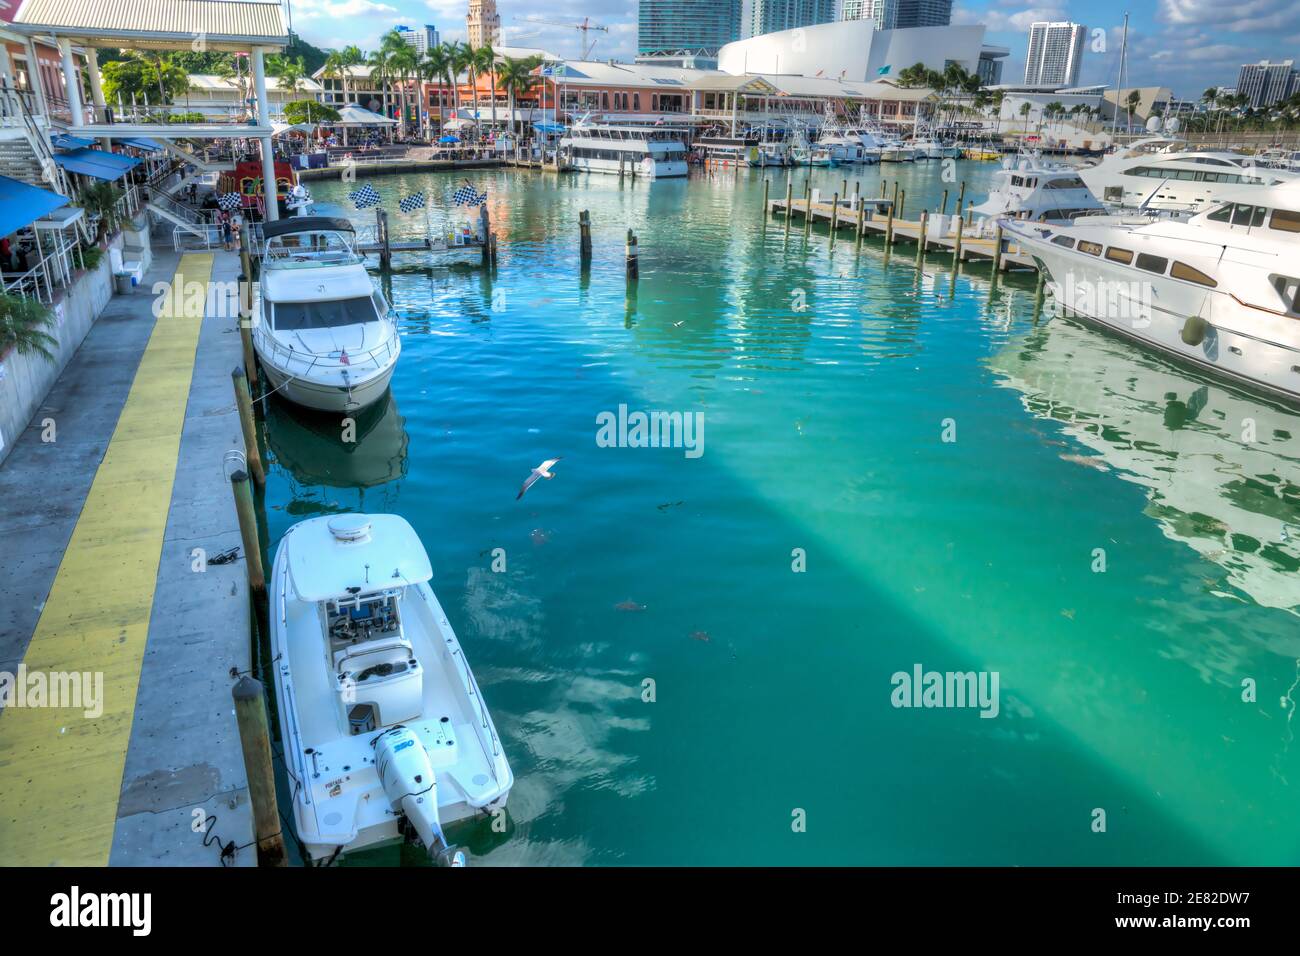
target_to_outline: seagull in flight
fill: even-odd
[[[550,479],[555,476],[550,469],[563,458],[559,457],[546,460],[532,470],[531,474],[524,481],[517,495],[516,500],[521,499],[524,495],[540,478]]]

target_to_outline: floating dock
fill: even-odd
[[[960,242],[960,261],[998,261],[999,271],[1021,270],[1038,271],[1032,258],[1013,242],[1003,238],[1000,257],[995,239],[967,235],[927,228],[927,249],[955,253]],[[823,222],[837,231],[848,230],[856,237],[859,224],[859,202],[851,197],[847,200],[814,202],[806,199],[777,199],[768,201],[767,213],[806,220],[810,215],[813,222]],[[890,198],[862,197],[861,234],[865,236],[879,236],[894,244],[902,240],[917,244],[922,231],[921,221],[891,217],[889,213],[892,202]]]

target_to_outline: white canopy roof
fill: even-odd
[[[355,105],[348,105],[339,109],[340,119],[335,121],[331,121],[325,125],[340,126],[388,126],[397,125],[397,121]]]
[[[348,514],[311,519],[293,527],[283,546],[288,547],[288,566],[294,589],[301,600],[316,602],[347,596],[351,587],[365,593],[427,581],[433,576],[429,559],[417,535],[408,522],[401,516]],[[353,540],[342,540],[330,527],[338,528],[343,536],[356,533],[368,523],[369,530]]]

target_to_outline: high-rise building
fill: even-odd
[[[872,20],[878,29],[890,29],[941,26],[950,25],[952,6],[952,0],[843,0],[840,20]]]
[[[750,0],[750,17],[745,27],[747,36],[756,36],[785,30],[831,22],[836,19],[836,0]]]
[[[1087,27],[1071,22],[1036,22],[1031,24],[1024,79],[1025,85],[1054,85],[1060,87],[1077,86],[1087,32]]]
[[[495,0],[469,0],[469,9],[467,19],[467,41],[470,46],[475,48],[496,43],[500,35],[500,18],[497,12]]]
[[[1245,64],[1241,67],[1236,92],[1248,97],[1249,106],[1255,109],[1271,106],[1300,90],[1300,77],[1295,68],[1293,59],[1279,62],[1262,61],[1254,64]]]
[[[666,56],[679,55],[715,56],[720,47],[740,38],[742,0],[639,0],[638,21],[638,53],[644,55]]]
[[[416,52],[422,55],[430,49],[438,46],[440,41],[438,32],[433,25],[426,24],[417,30],[403,25],[398,25],[395,29],[407,44],[415,48]]]

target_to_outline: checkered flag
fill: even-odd
[[[368,184],[350,194],[349,197],[354,203],[357,209],[361,209],[377,205],[381,202],[381,198],[372,186]]]
[[[238,193],[231,192],[222,194],[217,198],[218,206],[224,211],[233,213],[242,207],[242,196]]]
[[[487,197],[486,192],[482,193],[477,192],[475,188],[467,182],[466,184],[459,187],[453,195],[453,203],[456,205],[466,205],[471,206],[485,204]]]
[[[404,213],[408,213],[425,206],[425,194],[421,191],[399,200],[399,209]]]

